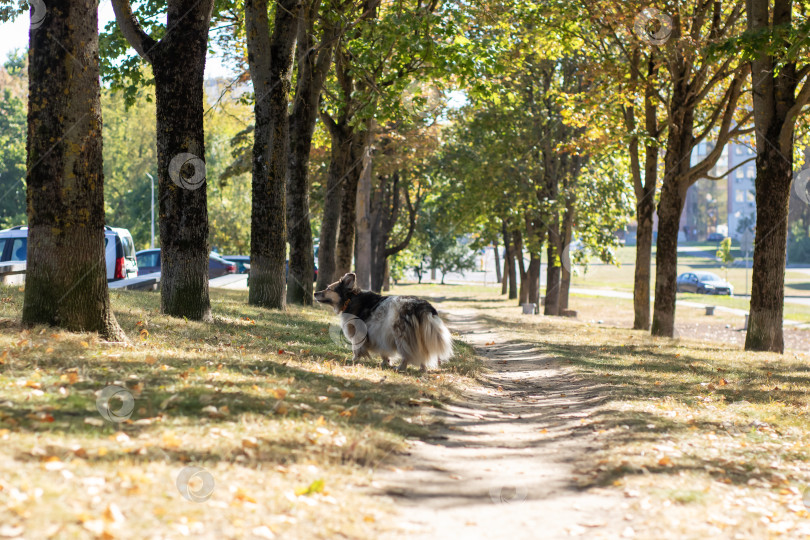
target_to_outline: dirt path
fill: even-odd
[[[461,400],[433,413],[441,420],[431,439],[413,443],[409,455],[400,456],[395,468],[383,468],[376,472],[374,484],[380,493],[392,497],[401,511],[395,524],[400,530],[387,538],[544,539],[579,537],[588,538],[633,537],[633,532],[625,520],[624,499],[601,490],[583,491],[577,487],[572,463],[595,446],[592,429],[581,426],[581,419],[592,413],[600,399],[599,391],[592,383],[577,378],[560,366],[553,357],[527,343],[510,341],[476,321],[476,310],[453,310],[445,314],[452,328],[485,357],[487,373],[481,386],[467,391]]]

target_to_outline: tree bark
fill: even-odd
[[[516,266],[519,272],[520,281],[518,298],[519,298],[518,306],[528,302],[529,295],[528,281],[527,283],[528,278],[523,257],[523,245],[522,234],[519,228],[513,232],[512,236],[514,240],[514,253],[517,260],[517,264]]]
[[[677,243],[679,224],[687,189],[701,177],[705,177],[716,164],[724,147],[732,137],[744,133],[748,115],[735,119],[735,114],[748,68],[744,65],[732,66],[735,57],[729,56],[718,66],[719,74],[709,77],[706,70],[699,67],[678,48],[667,48],[667,65],[672,83],[667,108],[668,131],[663,184],[658,208],[659,230],[656,253],[656,273],[655,296],[651,334],[659,336],[672,337],[674,330],[677,268]],[[723,13],[719,2],[695,3],[695,17],[711,19],[710,29],[704,39],[718,39],[733,29],[741,12],[738,4],[732,6],[726,21],[722,20]],[[696,143],[710,135],[714,135],[714,148],[692,165],[692,151]],[[681,32],[681,17],[674,17],[672,39],[679,39]],[[723,97],[714,105],[707,105],[703,102],[712,90]],[[694,133],[696,113],[699,109],[703,132]],[[725,91],[720,83],[729,80]]]
[[[254,110],[255,120],[252,172],[251,258],[249,296],[249,304],[284,310],[286,299],[286,273],[285,269],[286,249],[286,188],[288,180],[289,150],[289,129],[288,100],[293,53],[297,30],[297,19],[300,9],[300,0],[279,0],[276,8],[272,36],[269,29],[268,0],[245,0],[245,17],[249,64],[255,96]]]
[[[645,144],[645,157],[643,179],[639,159],[639,138],[635,135],[631,141],[629,150],[636,202],[636,216],[637,222],[633,301],[634,307],[634,329],[650,330],[650,300],[651,254],[655,197],[657,183],[658,147],[653,144]],[[645,131],[650,140],[657,140],[659,134],[655,90],[651,83],[657,74],[657,69],[654,59],[650,57],[648,64],[644,103]],[[627,128],[632,134],[636,129],[635,110],[630,106],[625,113]],[[639,55],[637,51],[632,60],[634,67],[632,74],[634,85],[638,79]]]
[[[757,153],[756,199],[757,217],[752,275],[752,286],[749,323],[745,345],[746,350],[769,351],[782,353],[784,349],[783,324],[784,284],[789,201],[793,170],[793,143],[795,123],[802,108],[810,99],[810,81],[806,80],[797,96],[797,64],[792,59],[777,66],[777,61],[763,51],[751,62],[753,87],[753,104]],[[755,32],[776,28],[790,28],[792,24],[792,2],[788,0],[775,0],[772,11],[767,0],[747,0],[748,29]],[[778,44],[786,51],[793,47],[788,41],[778,40]]]
[[[372,234],[371,217],[372,211],[371,207],[372,185],[372,160],[370,152],[370,145],[367,145],[363,158],[363,168],[361,173],[357,192],[356,205],[356,217],[355,268],[357,286],[368,291],[372,286]]]
[[[530,260],[527,272],[527,303],[534,303],[537,309],[539,309],[540,303],[540,278],[541,258],[539,253],[532,252],[530,255]]]
[[[570,266],[563,265],[561,269],[559,304],[559,314],[568,309],[569,305],[569,297],[571,277]],[[563,220],[562,245],[566,246],[570,246],[573,232],[575,207],[574,209],[575,200],[568,199],[566,203],[566,208]]]
[[[496,277],[496,282],[501,282],[502,280],[500,260],[499,249],[498,245],[497,236],[493,239],[493,247],[495,267]]]
[[[209,249],[203,110],[203,81],[208,38],[208,29],[214,0],[173,0],[168,2],[167,27],[172,29],[157,43],[141,29],[134,17],[128,0],[112,0],[117,22],[124,35],[136,51],[151,63],[155,80],[158,167],[159,223],[161,246],[161,309],[165,314],[196,320],[211,320],[208,281]]]
[[[411,201],[407,185],[400,185],[400,173],[396,172],[390,177],[380,177],[379,186],[374,195],[373,208],[371,215],[371,290],[379,292],[385,280],[385,272],[388,267],[389,258],[407,248],[415,232],[416,218],[421,200],[421,191],[417,195],[415,203]],[[401,199],[404,199],[408,215],[408,226],[406,235],[400,242],[392,246],[388,245],[392,233],[400,215]]]
[[[289,133],[290,140],[289,159],[289,175],[287,185],[287,231],[289,246],[289,269],[286,301],[290,304],[312,305],[313,299],[314,263],[309,194],[310,190],[309,175],[309,166],[313,135],[318,116],[319,99],[333,56],[333,41],[337,31],[334,26],[327,29],[320,44],[315,45],[314,26],[318,16],[319,2],[311,2],[300,10],[298,33],[297,83],[290,120]]]
[[[349,169],[345,171],[342,187],[338,233],[338,238],[336,248],[336,273],[341,276],[352,270],[352,262],[354,250],[357,200],[357,193],[362,166],[363,155],[367,152],[365,143],[366,133],[355,132],[352,138],[352,155],[355,159],[349,164]]]
[[[354,174],[355,169],[359,169],[363,154],[357,154],[357,146],[354,142],[354,134],[350,127],[337,124],[326,115],[322,115],[331,135],[331,154],[324,197],[324,204],[321,228],[319,250],[319,269],[316,289],[321,290],[340,277],[336,258],[337,252],[338,231],[342,202],[342,186],[346,179],[348,174]]]
[[[106,280],[101,117],[99,73],[97,0],[49,1],[47,15],[39,26],[30,29],[27,158],[27,185],[28,235],[26,281],[22,323],[58,325],[73,331],[97,332],[109,340],[125,341],[126,337],[117,322],[111,307]]]
[[[638,199],[636,206],[637,224],[637,241],[635,258],[634,281],[634,294],[633,298],[634,308],[634,329],[650,330],[650,290],[651,268],[651,253],[653,230],[654,198],[654,192],[645,187],[645,195]]]

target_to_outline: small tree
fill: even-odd
[[[461,273],[463,275],[465,271],[471,270],[475,270],[475,253],[466,246],[459,243],[455,238],[454,242],[446,249],[439,251],[433,253],[431,257],[431,266],[439,269],[442,273],[441,284],[444,284],[446,274],[453,272]]]
[[[736,259],[731,253],[731,238],[727,236],[721,243],[719,248],[716,253],[716,257],[720,260],[721,264],[725,271],[726,282],[728,280],[728,268],[731,263]]]

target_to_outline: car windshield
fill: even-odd
[[[722,279],[718,276],[712,273],[701,273],[697,274],[698,278],[702,281],[722,281]]]

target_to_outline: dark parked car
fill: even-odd
[[[725,235],[718,233],[712,233],[707,236],[707,241],[712,242],[719,242],[723,241],[726,237]]]
[[[138,263],[138,275],[142,275],[161,271],[160,249],[150,249],[137,252],[136,256]],[[219,277],[228,274],[236,273],[236,264],[228,261],[212,252],[209,256],[209,279]]]
[[[250,257],[245,255],[225,255],[221,257],[226,260],[235,264],[237,269],[235,273],[244,274],[249,273],[249,269]]]
[[[733,286],[715,274],[707,272],[687,272],[678,276],[677,281],[676,288],[678,292],[691,292],[699,294],[733,295]]]

